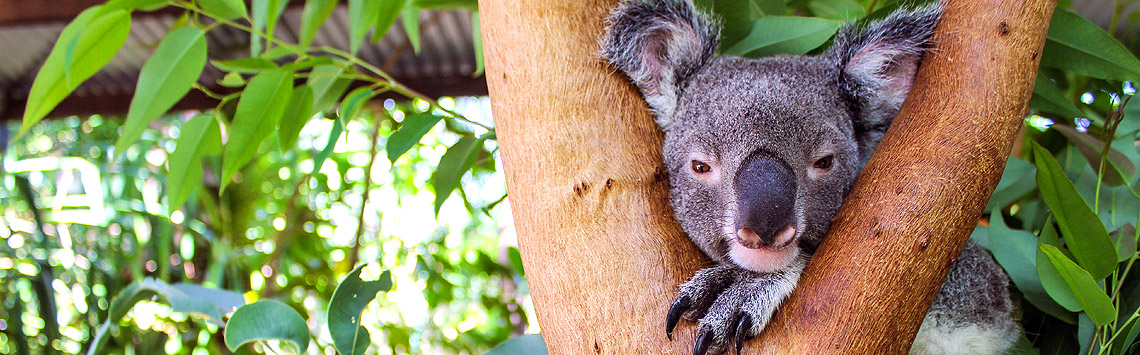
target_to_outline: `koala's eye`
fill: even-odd
[[[826,170],[830,169],[833,165],[833,155],[829,155],[814,161],[813,165],[814,168],[822,170]]]
[[[703,162],[696,160],[691,160],[691,167],[693,172],[699,174],[705,174],[711,172],[711,167],[707,164]]]

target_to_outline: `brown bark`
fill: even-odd
[[[689,349],[696,338],[690,324],[678,331],[672,343],[665,336],[665,314],[681,283],[708,262],[678,228],[669,207],[660,150],[662,138],[638,93],[627,81],[604,64],[598,55],[604,17],[618,4],[618,0],[514,1],[480,1],[487,79],[521,252],[543,335],[552,354],[635,353],[678,353]]]
[[[553,354],[621,353],[688,353],[695,339],[693,322],[682,322],[671,343],[664,335],[664,315],[680,284],[708,262],[683,235],[670,212],[660,153],[661,137],[636,90],[598,58],[603,19],[619,0],[509,1],[482,0],[480,4],[488,83],[521,251],[547,347]],[[951,260],[965,240],[998,179],[1013,136],[1025,110],[1054,0],[950,0],[937,36],[939,44],[923,65],[912,95],[855,188],[793,298],[780,310],[773,326],[763,336],[766,353],[870,353],[903,352],[908,346]]]
[[[834,221],[823,244],[805,272],[795,292],[752,349],[764,349],[763,353],[812,353],[877,354],[906,352],[951,264],[974,227],[1000,177],[1014,137],[1026,111],[1055,0],[1002,1],[998,0],[949,0],[935,36],[936,46],[923,62],[914,87],[882,143],[878,147]]]

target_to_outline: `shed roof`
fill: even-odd
[[[421,52],[415,53],[401,23],[397,22],[381,41],[365,44],[357,56],[369,63],[383,69],[398,81],[417,91],[429,96],[486,95],[487,89],[483,77],[474,75],[476,68],[473,40],[471,12],[460,10],[425,10],[420,13]],[[103,2],[88,0],[56,0],[50,1],[0,0],[0,40],[0,97],[0,116],[7,120],[21,119],[28,94],[36,74],[49,53],[58,35],[72,18],[85,8]],[[181,15],[181,11],[161,10],[153,12],[134,12],[128,40],[107,66],[84,83],[49,116],[55,117],[73,115],[102,114],[121,114],[126,112],[141,68],[170,27]],[[248,56],[250,40],[248,33],[226,26],[221,26],[208,33],[207,40],[210,60],[222,60]],[[319,30],[313,42],[314,46],[327,46],[343,50],[349,49],[347,8],[342,3]],[[292,1],[279,21],[274,37],[296,44],[301,21],[303,1]],[[193,89],[174,109],[202,109],[217,106],[217,101]],[[215,91],[227,91],[216,82],[226,73],[208,64],[198,84]]]

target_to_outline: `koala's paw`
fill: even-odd
[[[681,318],[699,322],[699,336],[693,350],[694,355],[714,354],[726,351],[730,345],[734,345],[736,352],[740,353],[745,339],[757,335],[766,325],[774,311],[793,289],[798,278],[799,272],[781,272],[761,274],[726,265],[702,270],[690,280],[681,286],[681,293],[668,312],[665,331],[670,338],[673,330]]]

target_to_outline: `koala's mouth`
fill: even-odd
[[[794,226],[790,225],[781,229],[773,235],[766,238],[759,235],[747,227],[742,227],[737,233],[736,240],[742,246],[751,249],[769,249],[777,251],[782,250],[794,243],[798,232]]]

